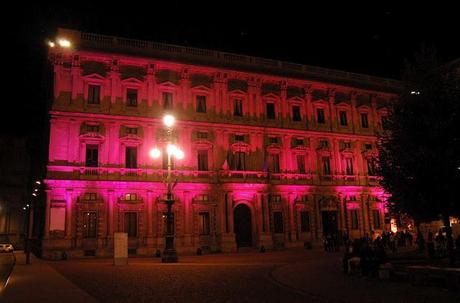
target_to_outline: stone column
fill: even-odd
[[[295,202],[295,198],[294,193],[289,193],[288,196],[289,219],[290,225],[290,239],[291,245],[295,246],[298,241],[298,236],[296,220]]]
[[[147,101],[148,107],[152,107],[153,103],[154,95],[154,89],[156,85],[155,75],[154,64],[148,64],[147,71],[146,79],[147,87]]]
[[[225,223],[223,222],[225,233],[222,234],[221,239],[221,250],[224,252],[232,252],[236,251],[236,244],[234,231],[233,216],[233,194],[229,192],[227,195],[227,201],[224,200],[224,206],[226,210],[227,214]]]
[[[328,93],[329,104],[330,116],[330,127],[331,131],[333,131],[337,129],[337,119],[335,111],[335,89],[330,89]]]
[[[44,238],[47,239],[49,238],[49,234],[50,230],[49,231],[50,225],[50,214],[51,194],[51,190],[46,190],[46,206],[45,217],[44,234]]]
[[[192,224],[193,220],[192,199],[190,192],[186,191],[183,193],[184,213],[184,248],[185,250],[189,250],[191,253],[193,250],[193,244],[192,239],[193,233]]]
[[[72,189],[67,189],[66,192],[66,216],[65,223],[66,221],[65,235],[66,239],[71,239],[72,237],[72,219],[73,202],[74,204],[73,197],[73,193]]]
[[[112,243],[114,231],[114,194],[113,190],[109,190],[108,193],[108,206],[107,225],[107,232],[108,246],[112,247]]]

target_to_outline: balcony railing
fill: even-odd
[[[94,49],[122,49],[151,54],[153,56],[190,60],[204,61],[209,64],[226,65],[230,65],[234,67],[238,67],[270,70],[276,72],[282,72],[299,74],[308,78],[322,78],[336,80],[343,80],[358,83],[383,87],[393,90],[400,90],[402,86],[400,81],[378,77],[313,66],[263,58],[204,49],[195,48],[141,40],[132,39],[88,33],[78,32],[71,33],[78,33],[80,41],[80,45],[83,49],[86,47]],[[60,31],[68,31],[64,29]]]
[[[275,173],[269,173],[265,171],[251,171],[229,170],[210,171],[190,170],[171,170],[172,176],[182,182],[248,182],[263,183],[286,184],[321,184],[324,182],[327,184],[335,183],[343,185],[376,185],[380,181],[381,177],[375,176],[337,174],[325,175],[319,175],[314,172],[299,173],[290,171]],[[165,169],[141,168],[98,167],[87,167],[48,165],[48,177],[55,179],[106,180],[157,182],[161,182],[167,175],[168,171]]]

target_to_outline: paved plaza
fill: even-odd
[[[80,300],[106,302],[373,302],[460,302],[460,294],[437,287],[417,287],[405,282],[390,282],[367,278],[346,276],[341,271],[341,254],[318,251],[298,250],[266,253],[248,252],[233,254],[220,254],[197,256],[182,256],[178,264],[163,264],[157,258],[130,258],[127,266],[113,266],[111,259],[88,259],[48,262],[38,260],[31,266],[17,266],[4,293],[8,302],[20,302],[28,300],[38,303],[53,295],[52,302],[76,302]],[[41,294],[37,299],[37,291],[31,291],[29,296],[20,290],[31,287],[30,283],[36,284],[33,288],[41,288]],[[22,281],[25,275],[28,281]],[[37,279],[41,280],[36,283],[32,280]]]

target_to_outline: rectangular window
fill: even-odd
[[[362,128],[367,128],[369,127],[368,120],[368,114],[366,113],[361,113],[361,124]]]
[[[88,85],[88,104],[100,104],[100,86],[98,85]]]
[[[124,197],[125,201],[137,201],[138,199],[138,197],[136,193],[126,193]]]
[[[234,116],[237,116],[242,117],[243,115],[243,101],[240,99],[235,99],[234,102]]]
[[[84,200],[89,201],[93,201],[97,200],[97,193],[85,193],[84,198]]]
[[[90,167],[98,167],[98,146],[96,145],[87,145],[86,148],[86,159],[85,166]]]
[[[373,215],[373,225],[375,229],[381,229],[381,220],[380,211],[378,210],[374,210],[372,211]]]
[[[244,139],[244,135],[235,135],[234,137],[235,141],[239,141],[243,142],[245,141]]]
[[[310,222],[309,213],[306,211],[302,211],[300,212],[301,226],[301,232],[310,232]]]
[[[326,123],[325,122],[325,119],[324,110],[325,109],[319,108],[317,110],[317,123],[322,124]]]
[[[275,104],[273,103],[266,103],[266,113],[267,119],[275,119]]]
[[[294,146],[304,146],[304,139],[302,138],[295,138],[294,141]]]
[[[366,160],[367,164],[368,174],[370,176],[375,176],[376,172],[375,165],[375,160],[373,159],[368,159]]]
[[[127,106],[133,107],[137,107],[138,101],[138,91],[137,89],[133,89],[129,88],[126,90],[126,94]]]
[[[351,149],[352,147],[351,142],[349,141],[343,141],[343,148],[346,149]]]
[[[163,109],[167,110],[171,110],[173,107],[173,97],[172,93],[168,92],[163,92],[162,97],[163,95]]]
[[[87,124],[86,127],[87,132],[92,133],[99,133],[99,125],[89,124]]]
[[[270,171],[274,173],[279,173],[280,171],[279,158],[279,154],[270,154]]]
[[[364,145],[366,150],[371,150],[372,148],[372,144],[368,143],[367,143]]]
[[[126,153],[125,158],[126,168],[137,168],[137,147],[126,147]]]
[[[210,233],[210,217],[209,212],[200,212],[199,215],[199,227],[200,235],[209,235]]]
[[[292,115],[293,121],[299,121],[303,120],[301,118],[300,106],[292,106]]]
[[[246,154],[243,152],[236,152],[233,154],[233,158],[232,169],[235,170],[240,171],[244,171],[245,169],[245,160]]]
[[[303,155],[296,155],[297,167],[297,172],[301,174],[305,174],[305,156]]]
[[[206,96],[201,95],[197,95],[196,98],[196,112],[201,113],[206,113]]]
[[[137,213],[135,212],[125,212],[124,215],[124,232],[128,234],[128,237],[137,237],[138,224],[138,220]]]
[[[356,230],[359,229],[359,225],[358,210],[351,210],[350,212],[351,228],[352,230]]]
[[[342,126],[346,126],[348,125],[347,116],[347,112],[345,111],[341,111],[339,112],[340,120],[340,125]]]
[[[320,147],[323,148],[327,148],[328,146],[328,141],[326,140],[320,140]]]
[[[126,134],[128,134],[137,135],[138,131],[139,130],[135,127],[126,127],[125,130]]]
[[[198,170],[201,171],[208,171],[208,150],[198,150]]]
[[[329,175],[331,174],[330,163],[330,158],[328,157],[323,157],[322,160],[323,171],[323,175]]]
[[[347,175],[351,175],[355,174],[353,172],[353,162],[352,158],[346,158],[346,173]]]
[[[388,118],[387,116],[383,116],[382,115],[381,120],[382,129],[387,130],[388,128]]]
[[[278,137],[269,137],[269,143],[272,144],[278,144],[279,140]]]
[[[97,213],[95,212],[84,212],[83,215],[83,234],[84,238],[96,238],[97,236]]]
[[[197,132],[197,138],[200,139],[208,139],[208,133],[206,132]]]
[[[284,231],[283,215],[282,212],[276,211],[278,212],[273,212],[274,234],[275,233],[283,233]]]

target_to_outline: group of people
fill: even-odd
[[[343,269],[345,273],[352,273],[360,270],[361,274],[365,276],[376,276],[380,265],[387,262],[387,256],[385,250],[385,243],[382,237],[379,236],[374,240],[368,237],[363,237],[359,239],[349,240],[343,244],[345,244],[345,252],[343,260]]]
[[[445,257],[447,254],[447,238],[443,232],[441,228],[436,234],[435,236],[430,229],[427,235],[427,239],[426,241],[422,233],[418,230],[416,241],[419,251],[423,253],[426,251],[429,258],[433,259],[437,257]],[[457,252],[460,252],[460,235],[458,235],[454,242],[454,246]]]

